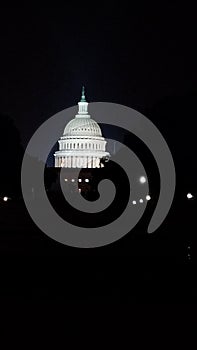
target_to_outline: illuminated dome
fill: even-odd
[[[81,117],[82,118],[76,117],[74,118],[76,119],[72,119],[66,126],[64,130],[64,136],[97,136],[102,137],[102,133],[100,128],[96,121],[94,121],[89,115],[87,118]]]
[[[88,103],[85,98],[84,88],[83,86],[81,100],[78,104],[79,108],[78,113],[66,126],[64,130],[63,135],[59,140],[59,151],[55,152],[55,167],[78,168],[90,168],[103,167],[103,163],[101,160],[110,158],[110,154],[106,150],[106,142],[102,134],[100,126],[91,117],[88,113]]]

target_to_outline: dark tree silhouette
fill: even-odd
[[[17,196],[20,192],[20,173],[23,154],[23,148],[21,144],[20,135],[18,130],[14,123],[13,119],[7,115],[0,114],[1,135],[0,140],[0,158],[1,162],[0,173],[0,195]]]

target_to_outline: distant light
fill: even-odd
[[[140,183],[142,183],[142,184],[146,182],[146,180],[145,176],[141,176],[139,179]]]
[[[81,193],[81,189],[80,188],[78,189],[79,193]]]
[[[72,179],[71,182],[75,182],[75,179]]]
[[[189,199],[193,198],[193,196],[190,192],[189,194],[188,192],[187,197]]]
[[[66,182],[69,180],[66,178],[63,180]]]
[[[143,203],[143,199],[140,199],[139,202],[142,203]]]
[[[8,197],[6,196],[2,198],[4,199],[3,200],[6,202],[8,201]]]
[[[147,195],[146,198],[147,202],[148,201],[151,199],[150,195]]]
[[[89,179],[85,179],[85,182],[89,182]]]
[[[134,200],[132,202],[133,205],[136,205],[137,202]]]
[[[78,182],[82,182],[82,179],[80,178],[79,177]]]

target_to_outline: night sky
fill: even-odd
[[[39,125],[55,113],[78,103],[82,84],[86,86],[87,98],[89,102],[102,101],[120,103],[137,109],[154,121],[164,134],[170,132],[172,127],[176,127],[177,140],[181,147],[183,133],[187,140],[189,132],[193,133],[196,120],[195,111],[189,112],[184,122],[179,116],[180,104],[185,103],[184,108],[190,107],[196,96],[195,12],[193,8],[183,6],[178,2],[171,2],[152,6],[149,2],[129,7],[121,4],[105,7],[98,3],[92,8],[87,5],[74,3],[72,8],[68,6],[64,8],[42,8],[38,9],[24,8],[1,8],[0,33],[1,60],[0,71],[0,111],[9,115],[13,118],[20,132],[24,147]],[[164,116],[152,112],[158,104],[161,111],[169,98],[174,111]]]

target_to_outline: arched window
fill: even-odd
[[[85,147],[87,150],[87,143],[85,143]]]
[[[79,148],[79,143],[77,143],[77,148]]]

